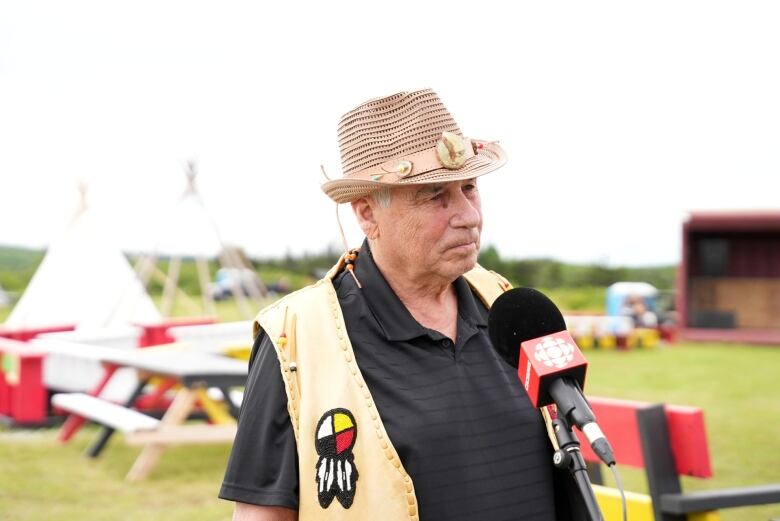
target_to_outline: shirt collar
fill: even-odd
[[[487,310],[481,302],[478,302],[478,298],[464,277],[460,276],[454,282],[458,300],[458,312],[461,318],[478,326],[487,327]]]
[[[427,335],[429,330],[417,322],[389,285],[374,260],[367,240],[365,240],[355,262],[355,274],[362,286],[361,292],[368,307],[389,341],[405,341],[422,336]],[[470,287],[463,277],[458,277],[454,283],[458,301],[458,312],[461,318],[480,326],[487,326],[485,316],[480,312]]]

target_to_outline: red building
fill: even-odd
[[[694,212],[683,225],[682,244],[682,260],[678,277],[678,307],[682,337],[695,340],[780,344],[780,212]]]

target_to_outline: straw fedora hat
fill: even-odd
[[[466,138],[436,93],[430,89],[411,92],[402,92],[386,97],[369,100],[344,115],[341,119],[338,130],[338,138],[342,161],[343,177],[325,182],[321,189],[337,203],[346,203],[367,195],[381,188],[412,184],[440,183],[477,177],[495,170],[506,163],[506,154],[498,143]]]

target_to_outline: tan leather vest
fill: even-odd
[[[299,461],[299,519],[303,521],[325,520],[418,521],[418,510],[414,486],[386,432],[369,390],[357,365],[332,280],[344,266],[343,258],[324,278],[313,285],[291,294],[260,312],[254,325],[256,335],[262,328],[274,343],[280,363],[288,400],[288,409],[296,438]],[[488,308],[499,295],[511,287],[504,277],[477,266],[464,276]]]

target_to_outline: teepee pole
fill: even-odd
[[[173,307],[175,297],[178,286],[179,275],[181,264],[181,257],[176,256],[171,258],[168,271],[163,291],[163,295],[161,305],[161,313],[167,317],[171,316],[171,312]]]
[[[150,278],[156,268],[156,264],[157,260],[156,255],[141,255],[135,265],[135,270],[144,289],[148,291],[148,286]]]
[[[194,161],[187,161],[185,172],[187,179],[187,185],[182,199],[191,197],[201,210],[208,220],[214,234],[220,247],[218,258],[220,266],[228,269],[233,268],[239,271],[246,267],[237,253],[226,247],[218,227],[196,186],[197,169]],[[230,289],[232,295],[237,304],[240,315],[246,319],[252,318],[256,310],[252,310],[248,304],[241,280],[239,275],[239,280],[233,280]],[[208,287],[209,271],[199,266],[199,283],[201,287],[201,291],[205,304],[213,309],[213,301]],[[247,288],[247,292],[253,297],[257,298],[255,305],[259,305],[259,297],[266,291],[261,281],[260,296],[256,288],[252,287]],[[207,300],[212,302],[206,304]]]
[[[258,275],[255,279],[259,286],[251,285],[248,289],[250,296],[259,304],[263,296],[269,292]],[[227,253],[236,268],[242,268],[253,269],[249,266],[246,266],[240,257],[237,251],[233,248],[227,248]]]
[[[247,303],[240,281],[233,277],[232,276],[230,288],[231,293],[236,301],[242,318],[246,319],[250,319],[253,315]],[[223,247],[219,255],[221,265],[226,268],[240,268],[240,266],[233,266],[229,254],[227,254],[225,248]]]
[[[189,295],[179,288],[177,286],[176,290],[177,296],[181,298],[181,302],[185,304],[193,314],[198,314],[201,310],[199,305]],[[151,273],[154,279],[164,286],[166,283],[168,278],[164,272],[155,266]]]
[[[210,277],[207,260],[203,257],[200,256],[196,258],[196,263],[199,279],[199,284],[204,306],[205,312],[210,315],[216,316],[216,312],[213,298],[209,286]]]

